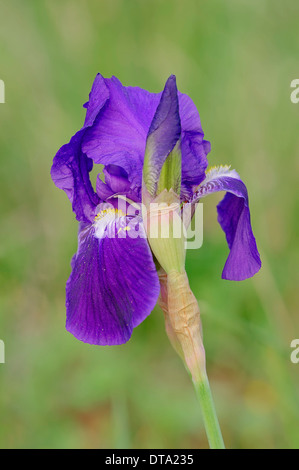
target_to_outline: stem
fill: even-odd
[[[206,372],[205,357],[205,352],[202,340],[200,314],[198,304],[190,288],[186,273],[171,272],[168,276],[163,270],[160,269],[159,276],[161,287],[161,292],[158,302],[164,313],[167,334],[174,348],[183,361],[187,371],[192,379],[201,408],[208,440],[211,448],[216,449],[225,449],[214,405]]]
[[[206,373],[201,379],[194,383],[195,388],[196,392],[201,408],[202,413],[207,436],[209,443],[211,449],[225,449],[225,447],[222,436],[213,400],[208,379]]]

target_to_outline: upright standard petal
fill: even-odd
[[[66,329],[78,339],[87,343],[99,345],[115,345],[125,343],[131,336],[133,328],[139,325],[149,314],[156,304],[159,294],[159,281],[155,266],[146,238],[140,236],[132,239],[128,234],[129,229],[134,230],[127,218],[125,225],[111,222],[109,227],[113,226],[113,236],[105,236],[105,216],[102,221],[104,225],[101,230],[96,230],[95,226],[90,224],[81,224],[79,235],[78,251],[72,261],[72,272],[66,287],[66,300],[67,314]],[[120,224],[123,228],[123,235],[119,236]],[[102,238],[97,238],[100,232]]]
[[[105,79],[98,73],[95,78],[92,87],[91,91],[89,95],[89,100],[84,106],[87,110],[84,124],[84,128],[92,126],[96,118],[109,98],[109,90],[105,83]]]
[[[218,221],[225,233],[230,252],[224,267],[222,275],[222,279],[234,280],[238,281],[246,279],[256,274],[261,269],[261,262],[254,235],[253,234],[251,224],[247,189],[237,173],[226,166],[212,169],[208,172],[206,178],[196,191],[193,200],[195,202],[209,194],[219,191],[226,191],[227,193],[224,198],[217,206],[218,216]]]
[[[109,91],[109,99],[95,123],[87,132],[84,138],[83,145],[83,151],[97,163],[106,165],[111,164],[117,165],[121,167],[128,173],[130,181],[136,180],[141,185],[142,164],[145,147],[146,136],[152,119],[159,102],[159,94],[151,93],[136,87],[124,87],[116,77],[105,79],[105,84]]]
[[[146,188],[151,197],[157,196],[157,189],[162,168],[167,158],[174,149],[181,136],[181,128],[178,97],[176,84],[176,80],[174,76],[170,76],[166,83],[158,106],[150,127],[147,138],[146,145],[143,169],[143,181]],[[181,181],[181,162],[180,149],[176,149],[174,158],[171,158],[171,165],[175,171],[171,172],[175,175],[176,171],[174,165],[179,167],[179,181]],[[179,154],[179,158],[175,157]]]
[[[113,164],[120,166],[128,173],[129,180],[136,183],[141,188],[142,180],[141,176],[147,135],[156,110],[161,98],[162,93],[152,93],[137,87],[124,87],[116,77],[101,79],[97,79],[97,88],[105,85],[108,90],[109,96],[93,124],[84,135],[83,144],[83,150],[94,162],[106,165]],[[207,165],[207,155],[210,150],[210,143],[203,139],[204,135],[198,112],[192,100],[186,95],[178,92],[179,108],[182,131],[181,137],[182,163],[182,180],[183,194],[190,196],[192,191],[192,186],[197,185],[204,179]]]
[[[171,76],[167,81],[158,106],[149,130],[146,147],[143,170],[143,184],[142,191],[143,215],[146,221],[146,229],[149,243],[158,262],[167,274],[173,271],[180,272],[184,270],[185,262],[185,244],[183,226],[180,213],[181,165],[181,156],[180,143],[181,129],[178,98],[175,76]]]
[[[179,93],[179,107],[182,131],[181,140],[182,164],[182,195],[185,195],[187,199],[192,196],[192,187],[200,184],[205,178],[205,171],[208,165],[207,154],[211,151],[211,146],[209,141],[204,140],[204,133],[201,124],[199,113],[191,98],[185,94]]]

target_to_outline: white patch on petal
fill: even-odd
[[[110,238],[115,232],[114,228],[116,223],[120,225],[120,226],[125,225],[126,215],[121,209],[117,209],[112,207],[108,207],[101,210],[96,216],[94,220],[94,230],[95,228],[94,236],[100,239],[108,235]]]
[[[230,166],[226,165],[221,165],[219,166],[215,166],[210,168],[206,173],[206,178],[195,190],[192,202],[197,202],[203,197],[207,195],[217,191],[221,191],[221,179],[227,177],[236,179],[240,180],[238,173],[234,170],[230,170]]]
[[[221,166],[216,166],[210,167],[206,173],[206,177],[204,181],[199,185],[199,187],[204,185],[208,182],[212,180],[216,179],[220,177],[225,177],[225,176],[233,178],[240,179],[240,178],[236,170],[230,170],[231,166],[232,165],[219,165]]]

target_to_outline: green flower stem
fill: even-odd
[[[207,436],[209,443],[211,449],[225,449],[225,447],[222,436],[213,400],[208,379],[207,375],[205,374],[202,379],[195,383],[194,384],[197,396],[200,404]]]
[[[158,271],[161,288],[160,295],[158,302],[164,314],[165,319],[166,331],[171,343],[175,350],[181,358],[190,377],[194,385],[201,407],[208,440],[211,448],[216,449],[225,449],[220,429],[206,372],[205,357],[204,347],[202,341],[200,314],[198,304],[190,288],[186,273],[172,272],[168,274],[162,269]]]

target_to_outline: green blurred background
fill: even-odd
[[[154,92],[161,91],[168,76],[176,73],[179,89],[191,96],[199,110],[206,138],[212,142],[209,164],[230,163],[246,182],[249,192],[253,226],[263,261],[262,271],[252,279],[239,283],[221,280],[221,272],[228,252],[224,235],[217,223],[215,207],[222,194],[206,199],[204,209],[204,243],[202,248],[188,253],[187,266],[190,282],[201,307],[208,372],[226,445],[231,448],[299,448],[299,366],[290,361],[290,340],[299,337],[298,234],[299,105],[290,102],[290,82],[299,76],[298,0],[260,0],[97,0],[74,1],[70,0],[2,0],[0,26],[0,77],[6,84],[6,104],[0,104],[0,189],[1,193],[0,274],[0,338],[5,342],[6,364],[0,364],[0,447],[10,448],[204,448],[208,446],[194,392],[183,366],[171,347],[165,333],[163,316],[158,308],[134,332],[132,338],[126,345],[115,347],[96,347],[81,343],[65,331],[65,284],[70,272],[70,260],[77,245],[77,225],[65,194],[54,187],[49,174],[54,153],[83,125],[84,104],[97,71],[108,77],[115,74],[125,85],[139,86]]]

